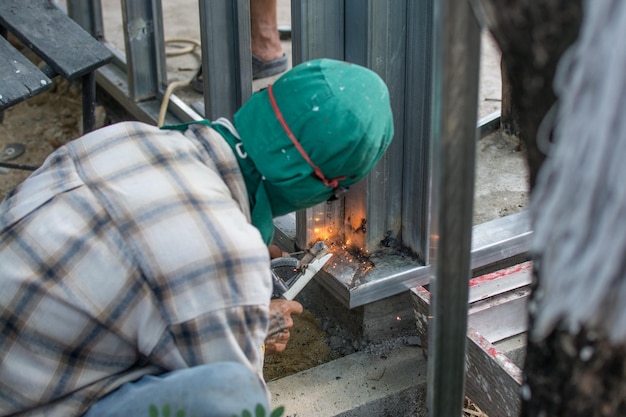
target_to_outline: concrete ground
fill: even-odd
[[[384,349],[359,352],[299,373],[268,383],[269,388],[273,395],[272,400],[274,407],[281,405],[285,407],[286,413],[284,417],[338,417],[427,416],[425,407],[426,399],[426,362],[421,349],[415,346],[397,345]]]

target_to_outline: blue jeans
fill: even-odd
[[[136,381],[127,383],[102,398],[91,407],[83,417],[168,417],[224,417],[241,416],[243,411],[248,410],[252,416],[258,403],[266,410],[266,415],[270,414],[268,395],[264,383],[259,376],[243,365],[235,362],[221,362],[178,370],[156,376],[148,375]]]

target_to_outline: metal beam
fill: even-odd
[[[320,58],[330,58],[343,60],[345,55],[344,49],[344,0],[291,0],[292,22],[292,62],[294,66],[308,60]]]
[[[320,58],[330,58],[344,60],[345,52],[344,42],[345,32],[344,21],[345,11],[344,0],[292,0],[292,62],[294,66],[308,60]],[[343,201],[336,201],[323,203],[296,213],[296,245],[300,247],[309,247],[315,240],[324,239],[334,235],[344,236],[343,220],[344,214],[344,206]]]
[[[104,30],[101,0],[67,0],[67,15],[84,28],[88,32],[92,34],[97,40],[104,40]]]
[[[363,191],[350,193],[345,199],[345,218],[351,224],[346,229],[346,240],[350,240],[352,244],[368,253],[374,253],[380,246],[380,242],[385,241],[390,246],[400,246],[404,243],[400,234],[402,226],[403,180],[405,173],[403,161],[405,144],[410,140],[428,140],[425,138],[413,137],[409,139],[405,134],[405,110],[407,63],[407,31],[410,21],[407,15],[407,1],[359,0],[346,0],[346,55],[345,60],[368,67],[380,75],[389,88],[395,128],[394,139],[384,156],[365,179],[363,185]],[[362,219],[366,220],[366,233],[351,233],[361,227]]]
[[[436,2],[434,10],[435,46],[434,64],[432,169],[431,242],[431,262],[432,268],[429,334],[428,385],[427,401],[430,416],[439,417],[461,415],[463,406],[465,379],[465,358],[470,267],[471,240],[477,131],[476,127],[478,95],[480,49],[480,28],[466,0],[441,0]]]
[[[143,1],[139,0],[122,0],[122,11],[125,45],[129,96],[135,101],[140,101],[157,97],[164,92],[167,84],[167,77],[165,57],[162,10],[160,0]]]
[[[215,120],[220,117],[226,117],[232,120],[234,114],[252,94],[252,65],[250,37],[250,21],[249,0],[199,0],[202,55],[205,117],[211,120]]]

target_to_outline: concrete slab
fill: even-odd
[[[272,407],[285,406],[285,417],[340,417],[427,416],[426,407],[426,362],[420,347],[398,345],[387,351],[377,351],[373,349],[344,357],[303,372],[267,383],[272,394]]]

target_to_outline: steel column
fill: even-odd
[[[370,253],[379,249],[381,240],[391,247],[407,247],[422,260],[427,260],[429,169],[428,146],[429,130],[430,71],[432,0],[423,2],[372,0],[351,0],[337,1],[325,0],[321,1],[292,1],[294,40],[293,49],[294,63],[320,57],[344,59],[373,69],[386,81],[390,90],[395,126],[394,141],[385,156],[365,180],[353,187],[352,192],[341,202],[322,204],[297,214],[297,244],[305,247],[316,239],[338,234],[353,246]]]
[[[402,225],[402,181],[404,173],[403,159],[404,145],[410,139],[405,136],[404,121],[405,115],[407,32],[409,21],[407,14],[407,1],[395,1],[369,0],[365,2],[358,0],[346,0],[346,60],[371,68],[383,78],[389,88],[395,128],[394,140],[385,155],[364,181],[365,192],[351,193],[345,199],[345,218],[349,225],[346,229],[346,236],[353,244],[369,253],[376,252],[382,240],[389,246],[396,247],[403,244],[400,234]],[[363,222],[366,218],[366,234],[358,231]],[[414,140],[422,139],[414,136]]]
[[[428,366],[428,409],[432,417],[461,415],[464,397],[465,373],[465,352],[467,335],[468,283],[471,273],[470,262],[475,166],[476,129],[480,50],[480,29],[467,0],[439,0],[434,7],[434,63],[432,168],[431,255],[432,275],[430,288],[431,294]]]
[[[122,12],[125,34],[124,33],[129,94],[132,100],[139,101],[157,97],[165,90],[167,83],[161,1],[157,0],[142,1],[138,0],[122,0]]]
[[[407,1],[407,33],[405,95],[404,116],[404,135],[403,160],[404,174],[402,180],[402,220],[401,233],[403,245],[412,249],[427,265],[430,261],[429,256],[429,226],[431,171],[430,151],[431,137],[432,103],[433,27],[433,0]]]
[[[343,60],[345,55],[344,46],[344,0],[291,0],[292,20],[292,62],[294,66],[305,61],[324,57]],[[296,213],[296,244],[301,247],[307,247],[316,240],[320,238],[325,239],[334,235],[344,236],[343,221],[343,201],[324,203]]]
[[[92,34],[97,40],[104,40],[104,30],[101,0],[67,0],[67,15],[84,28],[88,32]]]
[[[249,0],[199,0],[200,15],[204,95],[205,117],[212,120],[222,117],[227,117],[231,119],[234,114],[252,94],[252,65],[250,39],[250,21]]]
[[[292,64],[296,65],[304,61],[323,57],[344,60],[344,0],[291,0],[292,24]]]

